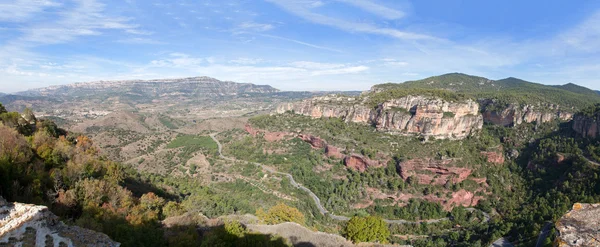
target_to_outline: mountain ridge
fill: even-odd
[[[375,95],[378,93],[395,91],[418,90],[443,90],[437,94],[454,94],[473,99],[492,99],[500,101],[504,104],[517,103],[524,105],[553,104],[568,108],[576,108],[581,109],[591,104],[600,102],[600,96],[590,89],[571,83],[555,86],[541,84],[513,77],[497,80],[492,80],[482,77],[459,73],[450,73],[407,82],[400,83],[388,83],[375,85],[369,90],[368,94]]]
[[[163,93],[202,93],[198,90],[204,89],[213,94],[222,95],[229,95],[243,93],[269,93],[281,91],[268,85],[259,85],[248,83],[239,83],[231,81],[222,81],[214,78],[203,76],[197,77],[176,78],[168,79],[134,80],[122,80],[100,81],[84,82],[62,85],[58,85],[28,90],[15,93],[15,95],[32,96],[50,96],[54,95],[67,96],[83,96],[96,94],[104,92],[110,93],[110,90],[118,88],[122,91],[136,93],[144,93],[157,96]],[[163,87],[167,83],[169,87]]]

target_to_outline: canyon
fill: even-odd
[[[557,120],[566,121],[572,118],[574,114],[562,110],[556,105],[540,106],[510,104],[502,109],[490,101],[475,102],[469,99],[459,102],[453,102],[434,97],[411,95],[395,99],[388,100],[373,107],[369,107],[367,103],[368,98],[336,96],[332,95],[316,97],[297,102],[288,102],[279,105],[275,112],[279,114],[290,112],[314,118],[327,118],[336,117],[348,122],[367,124],[374,126],[377,130],[403,134],[421,135],[426,138],[432,137],[439,139],[462,139],[482,129],[483,124],[487,123],[505,126],[513,126],[525,123],[543,123]]]

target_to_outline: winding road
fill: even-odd
[[[600,167],[600,164],[594,161],[593,161],[587,157],[583,155],[582,156],[586,161],[595,166],[596,166]]]
[[[277,174],[285,176],[289,178],[291,184],[295,187],[304,191],[308,193],[310,197],[314,200],[317,207],[321,214],[326,215],[335,220],[342,221],[347,221],[350,219],[349,217],[336,215],[327,211],[323,206],[318,196],[309,189],[302,185],[296,182],[292,175],[287,173],[277,171],[272,168],[259,163],[240,160],[222,155],[222,145],[215,136],[219,133],[214,133],[209,136],[217,143],[220,158],[231,161],[240,161],[250,163],[255,165],[271,173]],[[443,221],[448,220],[448,218],[438,219],[422,221],[393,220],[384,219],[385,222],[389,224],[406,224],[429,223],[435,223]],[[489,216],[486,215],[487,220],[489,220]]]

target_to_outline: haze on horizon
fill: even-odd
[[[218,79],[269,85],[284,90],[364,90],[375,84],[387,82],[400,82],[453,72],[459,72],[495,79],[514,77],[545,84],[560,84],[573,83],[596,90],[600,90],[600,2],[585,0],[576,3],[556,0],[548,1],[448,1],[320,0],[272,0],[256,1],[234,0],[211,1],[71,0],[0,0],[0,92],[8,93],[52,85],[101,80],[146,79],[210,76]]]

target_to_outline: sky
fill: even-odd
[[[78,82],[105,80],[172,78],[199,76],[208,76],[223,80],[271,85],[282,90],[365,90],[375,84],[413,80],[453,72],[460,72],[495,79],[514,77],[546,84],[574,83],[600,91],[600,1],[590,0],[567,1],[559,0],[493,0],[489,1],[473,0],[217,0],[0,0],[0,92],[10,93],[35,88]]]

